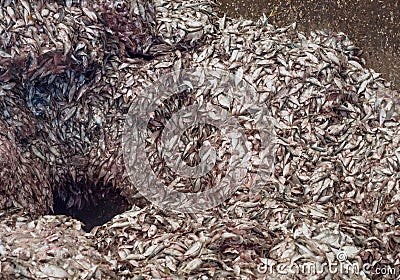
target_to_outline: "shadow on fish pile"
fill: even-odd
[[[91,199],[84,197],[102,186],[116,187],[133,208],[85,235],[76,221],[62,217],[42,217],[34,221],[9,212],[4,214],[9,220],[1,229],[0,250],[1,270],[7,276],[91,278],[178,277],[210,279],[273,277],[277,279],[368,279],[392,279],[395,274],[377,275],[375,268],[398,269],[400,254],[399,178],[400,142],[397,92],[391,91],[387,82],[371,69],[366,69],[356,47],[341,33],[314,32],[307,34],[296,31],[295,25],[279,28],[266,24],[262,18],[258,22],[217,17],[212,4],[194,1],[156,1],[153,21],[148,20],[148,39],[135,37],[130,28],[112,27],[115,21],[104,15],[108,9],[125,10],[105,2],[105,8],[77,6],[66,7],[53,3],[35,9],[25,2],[18,8],[3,0],[1,13],[5,16],[0,34],[11,42],[2,46],[0,73],[3,79],[0,96],[2,103],[1,128],[2,176],[0,180],[0,208],[22,207],[36,215],[50,212],[53,193],[75,205]],[[203,214],[179,214],[161,211],[152,206],[135,205],[136,190],[123,168],[121,141],[124,118],[136,93],[166,72],[202,66],[228,70],[252,85],[258,92],[259,100],[271,114],[276,136],[272,174],[264,179],[258,195],[250,196],[251,186],[243,186],[218,208]],[[370,274],[323,270],[319,272],[280,274],[273,268],[260,272],[260,266],[285,267],[338,262],[339,253],[344,253],[347,262],[358,265],[371,264]],[[50,15],[41,28],[48,41],[42,47],[54,51],[48,59],[40,54],[37,44],[46,40],[11,33],[19,26],[38,18],[29,9]],[[31,231],[24,241],[40,249],[43,237],[54,246],[52,250],[25,252],[18,236]],[[80,234],[84,253],[74,250],[62,256],[63,248],[75,246],[74,234]],[[19,40],[28,40],[33,48],[17,49]],[[86,260],[83,266],[60,258]],[[59,231],[67,241],[61,245],[58,240]],[[7,19],[17,26],[6,30]],[[42,223],[48,223],[48,229],[43,230]]]
[[[52,1],[44,1],[33,4],[25,1],[2,1],[0,11],[2,20],[0,33],[1,39],[0,64],[2,120],[3,134],[1,139],[4,152],[0,185],[0,209],[12,206],[23,207],[35,215],[49,213],[52,209],[53,196],[68,208],[75,207],[79,210],[92,205],[93,195],[106,187],[116,187],[123,189],[130,183],[124,174],[121,150],[121,133],[123,121],[133,95],[132,91],[134,70],[126,77],[121,65],[138,68],[152,58],[174,50],[192,48],[198,45],[211,25],[206,14],[199,16],[196,28],[183,33],[171,22],[162,22],[156,26],[154,5],[149,2],[99,1],[78,5],[62,5]],[[157,14],[160,19],[168,17],[171,12],[166,3],[159,2]],[[174,16],[181,17],[189,8],[185,8]],[[124,194],[133,203],[132,195]],[[12,155],[6,150],[12,149]],[[196,16],[188,15],[187,19]],[[126,206],[125,199],[121,198]]]

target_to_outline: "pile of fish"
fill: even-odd
[[[0,270],[2,279],[115,279],[116,275],[112,270],[111,264],[105,260],[103,256],[92,246],[92,240],[83,234],[81,227],[81,222],[62,216],[42,216],[38,220],[32,221],[20,211],[15,210],[1,213],[2,222],[0,228],[1,235],[0,246]]]
[[[69,258],[87,261],[84,271],[90,271],[90,275],[83,273],[76,262],[60,263],[52,252],[43,257],[33,251],[24,259],[44,258],[34,265],[19,260],[19,233],[32,232],[25,243],[41,244],[38,240],[51,235],[40,226],[48,222],[52,231],[61,231],[66,239],[64,244],[55,243],[54,250],[60,252],[76,245],[72,237],[80,230],[77,222],[64,218],[53,224],[58,218],[43,217],[38,220],[12,220],[0,230],[0,270],[11,276],[47,277],[140,279],[145,278],[255,279],[259,278],[292,279],[391,279],[399,275],[400,243],[399,185],[400,157],[399,113],[397,109],[399,92],[372,70],[365,68],[359,50],[344,34],[318,31],[305,34],[297,31],[295,25],[279,28],[269,25],[263,17],[257,22],[248,20],[219,17],[213,3],[196,1],[158,1],[154,2],[155,15],[150,44],[140,56],[131,54],[133,40],[118,34],[114,48],[98,50],[100,59],[100,66],[77,71],[72,67],[60,72],[52,72],[26,76],[22,85],[11,79],[1,84],[2,103],[6,105],[2,118],[1,151],[17,151],[22,156],[14,157],[29,163],[25,168],[35,176],[49,175],[48,184],[39,187],[32,182],[43,182],[35,178],[29,185],[36,198],[34,205],[46,199],[51,185],[61,186],[59,195],[75,204],[82,203],[82,194],[90,183],[117,187],[133,206],[131,210],[116,217],[105,225],[95,228],[80,240],[91,256],[70,251]],[[257,104],[263,104],[270,114],[275,133],[272,173],[264,176],[255,193],[250,185],[243,185],[221,206],[201,214],[184,214],[164,211],[152,205],[137,205],[136,189],[124,171],[121,141],[125,116],[136,95],[167,72],[197,67],[209,67],[232,72],[240,80],[247,81],[258,93]],[[329,263],[367,267],[369,271],[328,270],[294,273],[289,268]],[[21,143],[16,144],[12,134],[25,135],[30,133],[27,153]],[[10,191],[1,189],[0,195],[18,195],[15,188]],[[17,132],[10,131],[11,121],[18,122]],[[84,3],[73,8],[85,15]],[[112,34],[130,33],[125,29],[119,29]],[[71,30],[68,36],[84,35]],[[6,66],[3,77],[10,76]],[[21,207],[30,207],[16,199]],[[6,214],[12,218],[21,214]],[[19,151],[9,145],[19,146]],[[0,201],[2,207],[9,205]]]
[[[64,109],[60,103],[71,103],[76,85],[70,85],[70,92],[61,96],[51,95],[51,88],[46,87],[47,82],[52,83],[59,76],[71,77],[77,75],[79,79],[87,75],[102,64],[105,54],[121,48],[113,46],[118,43],[125,32],[116,32],[110,14],[117,18],[119,14],[109,1],[102,3],[101,9],[95,5],[65,6],[52,1],[29,2],[31,1],[1,1],[0,18],[0,76],[1,82],[0,89],[2,114],[1,119],[2,135],[1,143],[3,147],[1,170],[2,168],[0,206],[4,208],[12,205],[29,209],[36,214],[48,213],[54,203],[51,187],[62,183],[55,169],[61,165],[68,170],[68,163],[62,163],[62,158],[74,153],[66,147],[63,151],[62,142],[68,137],[63,130],[58,134],[57,128],[61,128],[56,118]],[[137,29],[132,30],[143,38],[137,39],[148,42],[152,31],[151,27],[154,22],[154,10],[139,1],[141,14],[135,10]],[[136,48],[131,47],[131,52],[143,54],[144,44]],[[47,151],[40,151],[40,141],[46,141]],[[49,126],[53,128],[49,132]],[[98,24],[102,21],[103,25]]]
[[[15,206],[30,209],[33,215],[48,213],[52,207],[53,193],[70,207],[75,206],[79,208],[91,199],[92,188],[98,189],[102,186],[117,185],[122,189],[128,183],[123,175],[123,166],[120,152],[120,127],[129,104],[130,92],[117,92],[122,82],[115,59],[147,61],[153,57],[179,49],[185,49],[196,46],[214,29],[209,14],[212,4],[194,4],[203,11],[193,14],[192,2],[157,2],[157,15],[159,24],[155,26],[155,10],[151,2],[133,1],[103,1],[59,4],[53,1],[27,2],[23,1],[2,1],[0,13],[4,19],[1,23],[0,75],[1,79],[0,91],[2,114],[0,118],[2,125],[5,136],[1,138],[3,149],[10,147],[15,155],[6,156],[11,152],[4,151],[0,183],[3,187],[0,198],[0,208]],[[193,24],[182,31],[173,20],[177,18],[182,22],[188,21]],[[128,89],[133,85],[131,76],[127,81]],[[130,23],[122,24],[118,16]],[[172,11],[179,11],[172,16]]]

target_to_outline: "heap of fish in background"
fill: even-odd
[[[110,278],[128,279],[146,277],[161,278],[176,277],[211,279],[273,277],[277,279],[359,279],[389,279],[394,275],[374,275],[324,271],[319,273],[281,275],[275,270],[261,271],[260,267],[297,264],[339,262],[338,256],[345,254],[346,262],[398,269],[400,256],[399,173],[400,150],[399,117],[396,107],[398,93],[373,70],[365,68],[359,51],[344,34],[318,31],[307,34],[297,32],[294,25],[278,29],[261,19],[257,22],[219,17],[212,3],[193,1],[154,1],[155,15],[148,40],[142,40],[140,52],[136,53],[129,29],[117,28],[97,36],[111,40],[97,44],[96,55],[90,55],[93,44],[82,48],[89,54],[74,60],[61,71],[49,68],[38,70],[35,65],[13,72],[11,65],[0,69],[6,80],[1,84],[2,112],[1,150],[10,158],[4,164],[20,163],[31,176],[28,183],[9,182],[29,187],[18,189],[23,194],[16,206],[42,205],[51,195],[51,188],[60,188],[58,194],[74,204],[81,203],[89,185],[119,188],[133,206],[131,210],[120,215],[81,238],[81,245],[92,253],[80,255],[73,249],[76,245],[72,237],[79,233],[78,223],[68,218],[44,216],[34,222],[19,213],[8,213],[10,222],[1,228],[0,249],[0,269],[8,277],[27,276],[31,277]],[[271,114],[276,136],[271,175],[264,177],[257,193],[251,193],[251,186],[243,186],[218,208],[202,214],[180,214],[162,211],[151,205],[143,206],[134,205],[136,190],[123,169],[121,140],[124,118],[137,93],[166,73],[201,66],[230,71],[254,87],[258,91],[259,100]],[[66,33],[69,38],[88,36],[103,24],[101,7],[90,9],[87,3],[65,6],[51,2],[67,14],[71,11],[93,21],[93,26],[82,19],[82,29],[72,28]],[[50,234],[42,229],[42,223],[49,223],[50,231],[61,232],[66,240],[63,245],[52,239],[53,251],[31,251],[26,257],[17,236],[30,231],[25,242],[43,246],[39,241]],[[2,208],[8,207],[18,188],[2,190]],[[71,252],[66,258],[85,260],[86,264],[82,266],[73,262],[60,263],[59,256],[66,250]],[[12,5],[3,0],[1,13],[18,15]],[[71,39],[72,50],[80,49],[78,40]],[[23,262],[24,259],[41,259],[38,263]],[[79,20],[71,19],[67,23],[79,26]],[[28,14],[25,1],[20,15]],[[9,155],[8,151],[19,152],[22,156]],[[69,54],[61,51],[62,62]],[[64,51],[65,45],[53,44]],[[2,60],[8,53],[0,52]],[[26,51],[21,52],[16,57],[23,57]],[[83,274],[81,267],[91,274]],[[0,35],[11,34],[3,30]]]
[[[106,54],[115,53],[120,55],[133,54],[146,54],[153,39],[153,27],[155,23],[155,11],[150,2],[136,2],[88,1],[83,1],[79,4],[70,2],[61,4],[56,1],[14,1],[2,0],[1,5],[2,30],[1,37],[1,63],[0,70],[2,81],[23,79],[24,81],[61,73],[67,70],[73,70],[79,72],[89,72],[102,63]]]

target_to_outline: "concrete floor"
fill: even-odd
[[[351,1],[335,0],[288,0],[284,1],[276,0],[219,0],[222,11],[233,17],[242,16],[246,18],[256,19],[264,13],[268,15],[273,11],[274,15],[270,17],[270,22],[279,26],[287,25],[293,22],[297,22],[298,29],[306,32],[317,29],[325,29],[344,32],[364,51],[363,55],[367,62],[367,66],[382,74],[385,79],[392,82],[394,88],[400,89],[400,0],[390,0],[355,0]]]

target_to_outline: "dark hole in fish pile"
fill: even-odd
[[[105,185],[101,182],[95,184],[88,182],[90,183],[79,183],[74,189],[85,189],[85,192],[54,193],[54,203],[53,207],[54,211],[54,215],[66,215],[76,219],[84,223],[83,231],[90,232],[93,227],[102,225],[111,220],[115,216],[129,210],[131,207],[128,202],[120,193],[116,188],[111,185]],[[89,186],[78,186],[80,184],[89,184]]]

